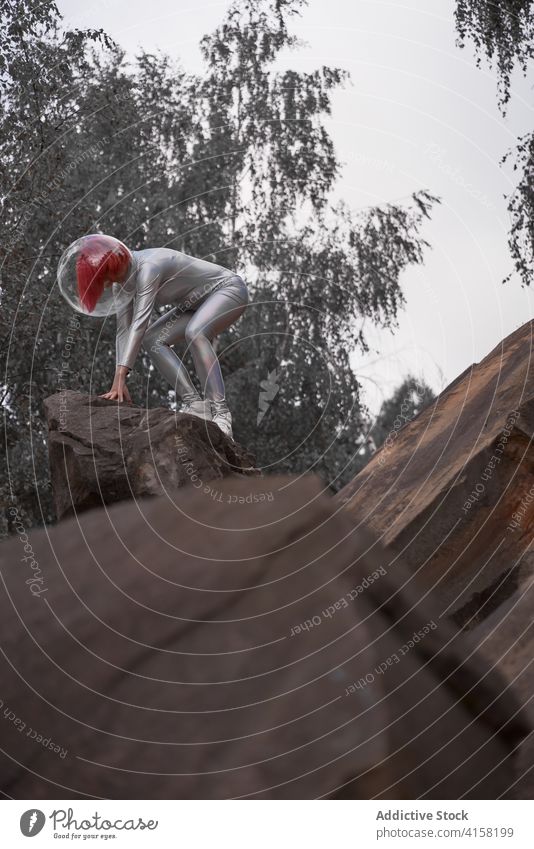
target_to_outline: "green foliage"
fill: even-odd
[[[513,167],[515,171],[521,171],[521,176],[518,184],[508,201],[508,209],[511,221],[511,227],[509,235],[509,246],[516,271],[519,275],[523,286],[530,286],[533,280],[534,262],[534,134],[530,133],[518,140],[517,147],[503,158],[504,162],[513,154],[515,158]],[[512,275],[510,273],[504,281],[510,280]]]
[[[1,215],[0,346],[4,376],[0,382],[9,448],[1,494],[5,507],[15,495],[28,525],[51,518],[42,399],[64,387],[99,393],[107,389],[114,371],[114,323],[82,318],[73,329],[71,312],[56,290],[55,272],[62,249],[85,232],[103,231],[119,237],[134,249],[161,244],[216,260],[242,274],[249,281],[254,300],[241,320],[217,341],[239,439],[248,445],[268,471],[317,471],[336,489],[357,470],[366,417],[348,355],[357,348],[366,351],[366,339],[355,325],[363,316],[383,326],[393,326],[404,301],[399,280],[406,266],[422,262],[426,243],[419,233],[437,198],[420,191],[404,206],[388,204],[358,213],[329,198],[342,169],[322,120],[330,111],[331,92],[347,80],[344,70],[326,67],[307,73],[278,69],[280,53],[299,45],[286,26],[303,5],[302,0],[242,0],[233,5],[216,31],[202,39],[205,72],[191,76],[166,55],[143,52],[129,64],[123,51],[102,32],[65,30],[54,4],[15,0],[2,10],[2,25],[10,33],[3,53],[1,142],[6,168],[0,178]],[[169,389],[142,354],[136,366],[133,391],[135,402],[154,405],[171,401]]]
[[[477,54],[477,64],[480,65],[483,56],[496,66],[499,82],[499,105],[504,114],[510,99],[512,74],[516,66],[526,75],[534,55],[534,0],[457,0],[455,14],[460,46],[464,46],[468,37],[474,43]],[[516,189],[508,199],[508,208],[512,224],[509,236],[509,245],[515,269],[525,287],[532,283],[534,251],[534,135],[530,133],[519,139],[517,147],[503,156],[503,162],[514,156],[514,170],[521,170],[521,179]],[[512,278],[510,273],[504,282]]]
[[[464,48],[467,38],[473,42],[477,55],[477,62],[480,66],[483,56],[496,67],[499,77],[499,103],[504,112],[510,97],[510,87],[513,70],[516,65],[526,74],[529,61],[534,57],[534,0],[457,0],[456,5],[455,16],[460,46]]]
[[[390,444],[402,427],[422,411],[435,397],[433,391],[424,380],[419,380],[410,374],[402,382],[393,393],[391,397],[383,402],[371,431],[371,435],[377,448],[389,439]]]

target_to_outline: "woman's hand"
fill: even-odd
[[[117,400],[121,402],[125,401],[131,403],[131,397],[128,389],[126,385],[126,377],[128,373],[128,368],[124,366],[118,366],[116,370],[114,381],[110,391],[100,396],[105,399],[112,400]]]

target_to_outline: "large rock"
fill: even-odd
[[[441,615],[431,600],[414,597],[401,562],[389,567],[387,555],[369,532],[355,529],[316,478],[240,478],[213,481],[206,489],[182,489],[171,497],[146,499],[88,511],[53,528],[21,535],[0,546],[2,613],[0,621],[1,791],[13,798],[370,798],[494,798],[506,794],[517,778],[512,753],[531,729],[500,677]]]
[[[533,552],[527,552],[518,571],[517,588],[514,593],[500,604],[490,609],[489,616],[480,619],[470,634],[473,644],[506,678],[510,687],[518,697],[530,717],[530,722],[534,725],[534,622],[532,613],[534,608],[534,599]],[[530,736],[519,752],[517,767],[517,784],[513,794],[519,798],[534,799],[534,734]]]
[[[225,436],[214,423],[161,408],[149,409],[115,402],[67,390],[47,398],[45,404],[49,433],[49,460],[55,506],[58,519],[103,503],[110,504],[121,500],[161,494],[188,485],[199,487],[226,476],[260,474],[254,467],[254,458],[248,451]]]
[[[534,322],[529,322],[510,335],[483,360],[467,369],[413,420],[392,433],[367,466],[338,496],[338,501],[356,529],[364,521],[374,529],[393,557],[397,553],[409,567],[411,589],[418,597],[431,596],[440,609],[467,633],[469,645],[505,677],[508,687],[534,722],[534,629],[532,625],[534,574],[533,534],[534,530],[534,379],[532,349]],[[534,745],[532,735],[518,753],[518,774],[512,792],[525,799],[534,795]]]
[[[471,366],[441,393],[435,401],[399,430],[395,428],[365,468],[337,496],[356,527],[363,522],[376,531],[385,545],[400,554],[423,591],[432,591],[443,608],[461,624],[472,623],[502,602],[517,588],[518,566],[533,537],[534,505],[533,473],[534,393],[533,322],[529,322],[510,335],[479,363]]]

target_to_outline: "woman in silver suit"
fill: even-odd
[[[225,388],[218,358],[212,346],[215,337],[239,319],[249,302],[248,287],[241,277],[223,266],[168,248],[154,248],[132,251],[112,237],[95,234],[78,239],[75,263],[76,267],[77,295],[85,312],[92,312],[105,290],[111,288],[116,303],[124,303],[117,313],[116,352],[116,372],[111,390],[100,397],[121,401],[132,401],[125,381],[142,346],[155,366],[176,391],[182,402],[180,411],[213,421],[232,438],[232,421],[225,397]],[[183,363],[173,346],[185,345],[191,352],[195,370],[200,382],[202,396],[197,392]],[[171,310],[149,325],[153,307],[171,305]]]

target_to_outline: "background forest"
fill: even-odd
[[[403,305],[402,272],[425,259],[424,224],[438,200],[430,190],[414,192],[409,202],[355,210],[331,198],[342,168],[323,120],[330,114],[332,92],[350,81],[344,69],[323,66],[308,74],[280,67],[280,53],[300,46],[290,31],[292,19],[305,5],[304,0],[236,0],[216,30],[202,38],[203,74],[191,74],[165,53],[140,52],[133,63],[103,30],[68,30],[54,3],[14,0],[2,4],[0,145],[2,149],[0,241],[0,390],[5,418],[1,473],[2,534],[9,531],[5,509],[15,500],[27,526],[53,520],[42,399],[64,387],[92,393],[107,391],[114,371],[114,322],[82,318],[77,326],[55,283],[57,260],[66,246],[85,232],[113,234],[134,249],[164,245],[235,268],[249,282],[253,300],[243,319],[217,341],[238,440],[250,448],[265,471],[315,471],[335,491],[354,475],[393,428],[401,408],[407,420],[432,399],[432,391],[410,374],[372,422],[349,359],[356,349],[366,350],[365,324],[392,328]],[[472,37],[479,55],[497,64],[501,81],[499,101],[506,110],[512,68],[531,57],[532,26],[531,3],[457,3],[459,43]],[[524,176],[510,204],[512,223],[510,242],[515,264],[528,284],[532,257],[532,137],[521,140],[515,156]],[[174,404],[173,395],[141,354],[130,387],[136,404]],[[69,339],[68,371],[62,366]]]

